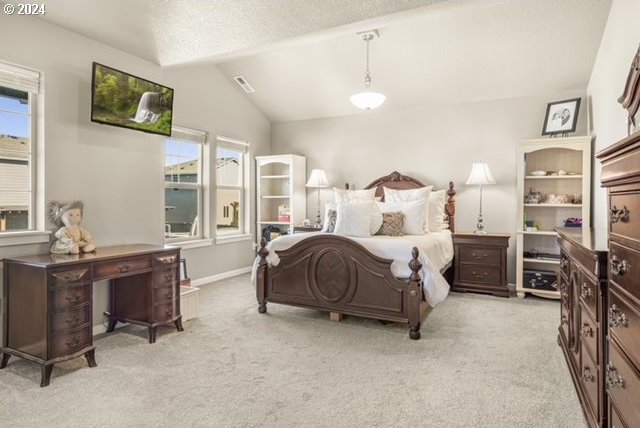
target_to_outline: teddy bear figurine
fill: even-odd
[[[49,210],[49,220],[59,228],[55,233],[56,240],[51,247],[50,252],[54,254],[77,254],[81,252],[87,253],[95,250],[95,243],[90,233],[80,225],[82,218],[84,205],[82,201],[72,201],[68,203],[61,203],[57,201],[51,201],[48,206]]]

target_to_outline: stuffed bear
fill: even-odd
[[[72,201],[64,204],[56,201],[49,202],[49,219],[59,228],[55,233],[56,240],[51,247],[50,252],[54,254],[77,254],[81,252],[92,252],[96,248],[95,243],[91,235],[87,230],[80,226],[82,219],[84,204],[80,201]]]

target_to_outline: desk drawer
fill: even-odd
[[[56,335],[71,330],[75,329],[84,324],[90,323],[91,319],[90,308],[92,307],[88,304],[83,305],[85,306],[76,309],[57,313],[51,316],[50,329],[52,335]]]
[[[162,287],[154,288],[153,291],[154,303],[157,303],[167,301],[172,301],[176,298],[177,292],[178,287],[171,286],[169,287]]]
[[[129,275],[137,273],[151,270],[151,257],[145,256],[132,258],[124,260],[108,261],[99,263],[94,266],[94,280],[98,280],[103,279]]]
[[[598,327],[597,325],[586,310],[582,303],[580,306],[581,313],[580,324],[580,334],[582,342],[591,353],[591,355],[597,363],[600,359],[598,341]]]
[[[465,263],[474,263],[484,265],[501,266],[501,256],[502,250],[490,247],[472,246],[466,246],[462,245],[459,251],[460,262]]]
[[[154,306],[154,318],[153,322],[157,323],[158,322],[169,321],[173,319],[174,313],[174,301],[168,301],[170,302],[161,303]]]
[[[610,280],[626,290],[631,294],[640,299],[640,281],[637,280],[640,275],[640,253],[610,241],[610,251],[608,271]],[[638,227],[640,228],[640,223]]]
[[[631,302],[622,299],[615,288],[609,290],[609,332],[611,336],[615,337],[619,344],[634,362],[640,365],[640,314],[638,310],[630,305]]]
[[[617,410],[620,418],[624,420],[627,426],[632,427],[636,427],[640,426],[640,406],[638,406],[638,397],[640,397],[640,380],[637,375],[635,370],[621,354],[614,342],[609,341],[609,363],[606,368],[607,391]]]
[[[50,359],[61,357],[71,354],[91,345],[92,343],[92,329],[90,324],[77,331],[55,337],[50,342]]]
[[[591,277],[587,276],[584,272],[580,272],[578,285],[580,286],[579,291],[580,299],[589,311],[591,316],[598,322],[600,318],[598,312],[598,297],[600,294],[598,285]]]
[[[153,256],[154,262],[154,269],[166,267],[171,268],[177,268],[177,266],[179,261],[179,257],[178,252],[171,252],[167,253],[161,254]]]
[[[484,284],[499,285],[501,284],[501,269],[498,267],[493,267],[478,265],[474,265],[460,264],[459,273],[459,277],[460,281],[467,282]]]
[[[580,376],[583,387],[586,392],[594,415],[594,419],[598,421],[599,409],[599,401],[598,394],[600,381],[599,377],[600,375],[598,366],[593,361],[591,357],[586,350],[583,343],[581,350],[582,359]]]
[[[56,270],[51,272],[50,277],[50,287],[56,287],[67,286],[90,281],[91,279],[91,271],[90,266],[84,266],[82,267],[76,267],[72,269]]]
[[[636,192],[628,194],[612,194],[610,197],[609,229],[611,234],[615,234],[636,241],[640,241],[640,193]]]
[[[53,312],[54,311],[68,310],[73,309],[81,305],[88,304],[91,299],[91,282],[70,287],[60,288],[50,291],[50,301]]]

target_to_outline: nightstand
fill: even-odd
[[[472,233],[453,233],[454,253],[454,279],[451,291],[467,292],[488,293],[496,296],[509,297],[509,291],[507,285],[507,251],[510,235],[501,233],[476,234]]]
[[[322,230],[322,226],[318,228],[314,227],[300,226],[294,226],[294,233],[298,233],[315,232],[319,232]]]

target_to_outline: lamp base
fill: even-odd
[[[485,235],[488,233],[484,230],[476,230],[472,233],[479,235]]]
[[[478,216],[476,227],[475,231],[474,229],[474,234],[484,235],[488,233],[484,230],[483,217],[481,212]]]

